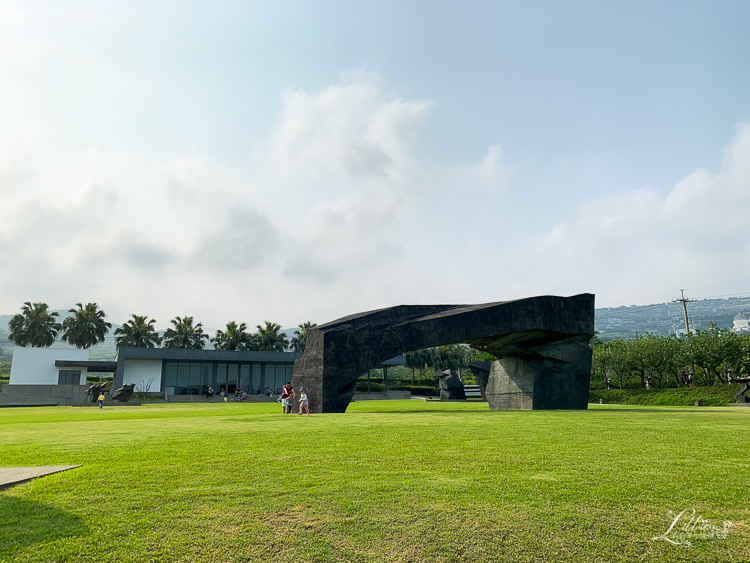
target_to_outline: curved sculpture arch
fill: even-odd
[[[493,353],[500,360],[493,363],[486,392],[490,408],[587,408],[591,353],[588,341],[594,333],[594,294],[581,294],[569,297],[545,296],[476,305],[402,305],[348,316],[308,330],[304,355],[294,363],[293,382],[295,388],[306,385],[312,412],[344,412],[353,396],[358,377],[374,366],[405,352],[434,346],[462,343]]]

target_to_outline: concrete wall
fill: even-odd
[[[161,392],[162,360],[136,359],[126,359],[124,362],[123,379],[122,384],[136,384],[136,389],[140,388],[140,384],[148,382],[149,379],[154,378],[153,382],[148,390],[151,392]]]
[[[73,350],[42,348],[22,347],[15,346],[13,352],[9,384],[14,385],[58,385],[59,369],[73,369],[71,368],[57,368],[54,361],[58,360],[89,361],[89,350]],[[87,368],[81,368],[81,376],[80,385],[86,385]]]
[[[352,400],[354,401],[377,400],[394,400],[411,399],[411,391],[387,391],[389,392],[355,393]]]
[[[86,393],[87,385],[42,385],[38,384],[26,385],[15,385],[9,384],[3,386],[0,396],[0,406],[17,405],[47,405],[56,404],[62,406],[67,406],[77,403],[90,402]]]

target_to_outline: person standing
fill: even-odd
[[[105,399],[103,392],[100,392],[100,394],[98,397],[98,404],[100,409],[103,408],[103,403]]]
[[[289,399],[289,395],[288,384],[282,387],[281,399],[282,407],[282,414],[286,414],[287,408],[287,403]]]
[[[308,417],[310,416],[309,413],[308,398],[306,389],[305,385],[300,388],[300,400],[299,415],[303,415],[302,414],[303,407],[306,412]]]
[[[287,409],[286,414],[291,414],[293,405],[293,401],[295,396],[295,392],[291,382],[288,382],[287,385],[288,396],[287,401]]]

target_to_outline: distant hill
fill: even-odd
[[[685,330],[683,305],[677,301],[657,304],[638,306],[623,306],[615,308],[604,308],[596,309],[595,326],[602,339],[607,340],[614,338],[626,338],[636,333],[651,332],[665,336],[677,329]],[[710,299],[700,300],[687,304],[689,320],[692,328],[703,329],[712,322],[722,329],[732,327],[734,317],[739,313],[750,313],[750,296],[748,297],[734,297],[727,299]]]

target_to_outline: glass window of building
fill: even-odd
[[[213,362],[202,362],[202,368],[201,385],[203,389],[207,385],[212,385],[213,369]]]
[[[227,393],[233,394],[236,390],[238,384],[239,364],[232,363],[227,365]]]
[[[261,391],[261,380],[260,376],[261,372],[261,363],[252,363],[252,373],[251,394],[259,394]]]
[[[71,385],[80,383],[81,370],[59,370],[58,379],[58,385]]]
[[[177,383],[177,362],[166,361],[164,369],[165,369],[165,393],[169,395],[173,395],[175,394],[174,390]]]
[[[227,363],[217,363],[217,389],[214,390],[218,394],[221,390],[222,386],[226,392],[227,374]]]
[[[240,367],[240,372],[239,387],[243,390],[252,393],[250,388],[251,384],[250,380],[251,376],[251,364],[241,364]]]

